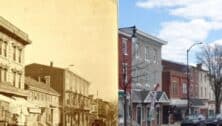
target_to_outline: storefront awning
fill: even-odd
[[[171,99],[170,101],[170,105],[180,107],[186,107],[187,105],[187,100],[181,99]]]
[[[14,96],[11,98],[15,99],[10,103],[9,107],[10,106],[9,112],[10,111],[12,113],[18,114],[18,115],[22,114],[26,115],[30,114],[28,112],[28,108],[36,108],[37,106],[29,102],[25,99],[20,97],[16,97]]]
[[[14,101],[15,100],[10,97],[0,94],[0,101],[4,101],[10,103]]]

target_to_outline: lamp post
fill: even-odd
[[[127,107],[128,109],[127,104],[127,95],[128,81],[128,76],[127,78],[128,74],[128,71],[127,66],[128,68],[126,61],[125,63],[125,58],[123,58],[124,60],[123,64],[122,62],[123,70],[123,76],[124,90],[124,126],[127,126]],[[131,26],[133,27],[129,27],[133,29],[133,33],[131,39],[133,44],[134,41],[136,41],[136,34],[135,36],[136,32],[136,28],[135,26]],[[131,98],[130,101],[131,103]]]
[[[190,46],[191,47],[187,49],[187,115],[191,114],[190,113],[190,89],[189,91],[190,87],[190,80],[189,71],[190,73],[189,68],[189,52],[192,48],[193,47],[196,45],[202,44],[202,42],[197,42],[199,43],[194,43],[194,44]]]

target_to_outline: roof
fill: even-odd
[[[132,93],[132,102],[137,103],[141,103],[150,102],[150,96],[153,91],[145,90],[133,90]],[[161,97],[165,98],[164,97],[167,99],[163,99],[168,101],[168,98],[165,93],[166,92],[160,91],[156,91],[156,101],[159,102],[165,102],[163,101],[162,101]]]
[[[32,63],[27,65],[26,64],[25,69],[28,67],[34,66],[47,68],[48,69],[54,69],[62,71],[66,71],[80,78],[85,81],[89,84],[90,82],[82,77],[67,69],[68,68],[63,68],[59,67],[51,66],[43,64],[36,63]]]
[[[34,79],[30,77],[25,77],[25,85],[29,86],[30,87],[28,88],[33,87],[41,90],[37,90],[42,92],[45,93],[59,96],[60,94],[55,90],[48,85],[42,82],[37,81]]]
[[[0,15],[0,31],[3,32],[7,33],[9,35],[15,39],[21,42],[26,45],[26,44],[30,44],[31,42],[31,41],[26,33],[21,30],[2,17]]]
[[[148,95],[150,91],[146,90],[141,91],[139,90],[133,90],[132,93],[132,102],[142,103]]]
[[[156,42],[157,42],[162,45],[168,44],[166,43],[168,42],[161,39],[151,35],[140,30],[135,27],[136,29],[136,33],[140,35],[155,41]],[[123,28],[119,28],[119,32],[123,32],[127,34],[132,36],[133,35],[133,31],[134,27],[125,27]]]

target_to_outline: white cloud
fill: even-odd
[[[212,46],[215,45],[221,45],[222,47],[222,39],[217,39],[219,40],[216,40],[209,44]]]
[[[198,42],[204,42],[208,36],[210,31],[215,30],[222,29],[222,22],[208,22],[202,19],[196,19],[188,22],[177,21],[167,22],[162,24],[162,28],[159,33],[158,37],[159,37],[169,42],[168,43],[168,44],[163,47],[163,57],[167,59],[170,59],[176,61],[182,62],[186,61],[186,51],[193,43]],[[192,54],[195,54],[195,50],[196,52],[197,48],[195,48],[191,50],[194,51]]]
[[[177,17],[182,17],[182,19],[189,19],[187,20],[175,20],[166,22],[162,22],[158,37],[159,37],[169,42],[163,48],[163,58],[181,62],[186,62],[186,50],[195,42],[202,42],[207,41],[210,32],[214,30],[221,30],[222,28],[222,0],[143,0],[136,2],[136,6],[147,9],[151,9],[156,8],[160,9],[164,8],[168,10],[169,15]],[[222,39],[212,42],[222,45]],[[192,54],[195,54],[195,51],[199,48],[192,48]]]
[[[147,0],[143,1],[139,1],[135,4],[139,7],[151,9],[150,8],[160,7],[158,8],[163,7],[169,7],[182,6],[187,5],[191,3],[195,3],[201,1],[199,0]]]
[[[222,20],[222,9],[221,4],[222,6],[222,0],[147,0],[145,1],[138,1],[136,4],[138,7],[150,9],[153,8],[164,8],[164,7],[169,9],[169,13],[172,15],[183,17],[191,19],[198,18],[206,18],[212,20]]]

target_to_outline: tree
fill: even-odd
[[[204,65],[208,71],[208,74],[210,85],[212,89],[215,96],[215,111],[216,113],[220,113],[220,105],[222,101],[222,90],[221,92],[222,86],[222,46],[216,45],[208,45],[204,47],[203,47],[200,52],[197,56],[198,61]]]

